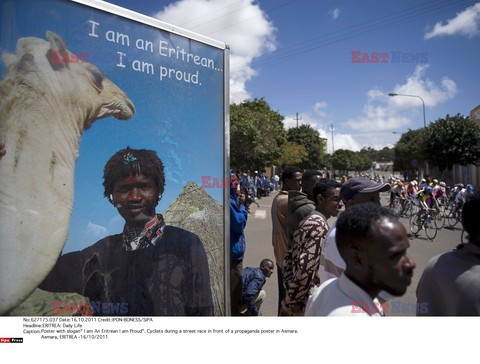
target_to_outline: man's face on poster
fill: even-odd
[[[158,189],[154,179],[141,174],[137,175],[132,175],[123,179],[116,181],[113,188],[113,200],[119,213],[125,219],[127,226],[142,228],[148,221],[152,219],[155,214],[155,208],[158,201]]]

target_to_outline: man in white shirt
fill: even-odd
[[[341,214],[336,225],[336,242],[340,255],[346,263],[346,268],[339,278],[334,278],[322,284],[318,290],[308,299],[305,316],[383,316],[383,309],[376,296],[383,290],[395,296],[402,296],[411,282],[416,263],[406,253],[410,245],[405,228],[398,219],[387,209],[371,203],[354,205]]]

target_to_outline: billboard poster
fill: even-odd
[[[224,44],[100,1],[32,0],[4,0],[0,7],[1,26],[0,105],[1,141],[5,152],[0,161],[0,314],[20,316],[61,314],[167,316],[225,315],[225,188],[202,188],[202,177],[221,180],[226,177],[226,146],[228,103],[227,75],[228,51]]]

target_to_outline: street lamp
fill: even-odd
[[[426,128],[425,110],[425,105],[424,101],[420,96],[414,95],[401,94],[395,93],[389,93],[388,96],[395,97],[393,96],[398,96],[415,97],[421,99],[423,106],[423,112],[424,128]]]
[[[426,128],[425,109],[425,105],[424,101],[420,96],[414,95],[391,93],[387,94],[392,97],[397,96],[415,97],[421,99],[423,107],[423,114],[424,124],[424,128]],[[428,175],[428,170],[429,170],[428,166],[428,162],[425,162],[425,171]]]

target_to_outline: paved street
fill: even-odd
[[[422,272],[429,259],[434,256],[453,249],[460,242],[461,232],[458,223],[456,231],[445,228],[439,230],[437,236],[433,242],[427,239],[423,231],[420,232],[418,238],[410,237],[410,241],[411,247],[408,251],[415,261],[417,265],[413,278],[412,283],[403,297],[393,299],[394,305],[390,306],[390,315],[407,315],[411,316],[415,315],[415,310],[416,298],[415,291]],[[271,219],[271,203],[276,195],[276,191],[268,197],[258,200],[259,208],[254,204],[251,205],[249,218],[246,229],[246,234],[247,248],[244,262],[244,266],[258,267],[260,261],[264,258],[269,258],[274,261],[273,249],[271,241],[271,232],[272,228]],[[276,271],[274,273],[267,281],[264,288],[267,293],[267,296],[261,310],[264,316],[277,316],[277,280]],[[382,205],[387,206],[388,193],[382,193]],[[400,218],[409,233],[409,226],[408,219]],[[330,227],[334,220],[334,218],[329,221]]]

